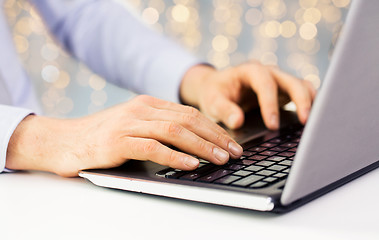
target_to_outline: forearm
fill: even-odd
[[[143,93],[172,101],[178,102],[180,81],[188,69],[199,62],[195,57],[188,53],[174,42],[147,27],[124,7],[114,1],[100,0],[65,1],[59,0],[54,1],[40,0],[33,0],[33,2],[40,11],[49,27],[58,40],[64,45],[66,49],[79,59],[87,64],[92,70],[101,75],[111,82],[139,93]],[[57,7],[61,4],[62,10]],[[70,11],[65,10],[68,7]]]

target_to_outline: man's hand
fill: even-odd
[[[252,61],[247,63],[221,71],[218,71],[209,66],[203,65],[198,65],[191,68],[186,74],[183,79],[181,87],[181,98],[184,103],[199,107],[201,111],[216,121],[222,122],[231,129],[241,127],[244,121],[244,111],[248,110],[254,107],[260,107],[265,125],[270,129],[274,130],[279,127],[279,107],[289,102],[290,98],[296,104],[299,120],[304,124],[308,117],[312,102],[316,94],[314,87],[310,82],[298,79],[288,74],[273,66],[265,66],[256,61]]]
[[[31,115],[21,122],[12,136],[8,147],[6,167],[10,169],[21,170],[39,170],[53,172],[65,177],[77,176],[79,170],[91,168],[109,168],[118,166],[130,159],[143,160],[150,160],[160,164],[184,170],[193,170],[198,166],[199,160],[189,155],[172,149],[166,146],[173,145],[185,152],[196,155],[215,164],[221,165],[226,163],[230,157],[237,158],[242,155],[242,148],[219,126],[207,118],[194,108],[168,102],[147,96],[139,96],[128,102],[84,118],[64,120]]]

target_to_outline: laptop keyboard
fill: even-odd
[[[240,159],[232,159],[226,164],[221,166],[215,165],[204,160],[200,159],[199,167],[195,170],[191,171],[183,171],[176,169],[169,168],[155,173],[161,177],[208,183],[227,185],[246,188],[261,188],[270,186],[281,180],[287,178],[295,155],[302,131],[302,127],[297,127],[293,129],[282,131],[282,134],[274,138],[255,144],[250,143],[244,144],[244,152]]]

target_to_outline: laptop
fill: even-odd
[[[188,172],[173,169],[150,162],[132,160],[117,168],[109,169],[93,169],[80,171],[79,175],[99,186],[168,197],[260,211],[287,212],[308,202],[346,183],[379,166],[379,68],[379,1],[356,1],[352,2],[343,30],[336,45],[326,76],[315,100],[306,127],[300,126],[291,112],[282,112],[281,117],[283,127],[277,131],[269,131],[265,129],[258,112],[254,112],[247,116],[246,126],[236,131],[229,131],[245,149],[241,159],[230,160],[225,166],[217,166],[202,160],[198,169]]]

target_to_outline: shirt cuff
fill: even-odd
[[[182,80],[187,71],[192,67],[204,63],[195,57],[180,50],[174,51],[165,54],[165,56],[155,61],[150,65],[149,70],[145,75],[144,88],[144,93],[151,95],[158,98],[170,101],[177,103],[180,103],[180,88]]]
[[[5,173],[5,167],[7,152],[8,145],[11,137],[16,128],[23,119],[27,116],[34,113],[30,110],[11,106],[0,105],[0,173],[4,171]],[[6,171],[9,172],[9,169]]]

